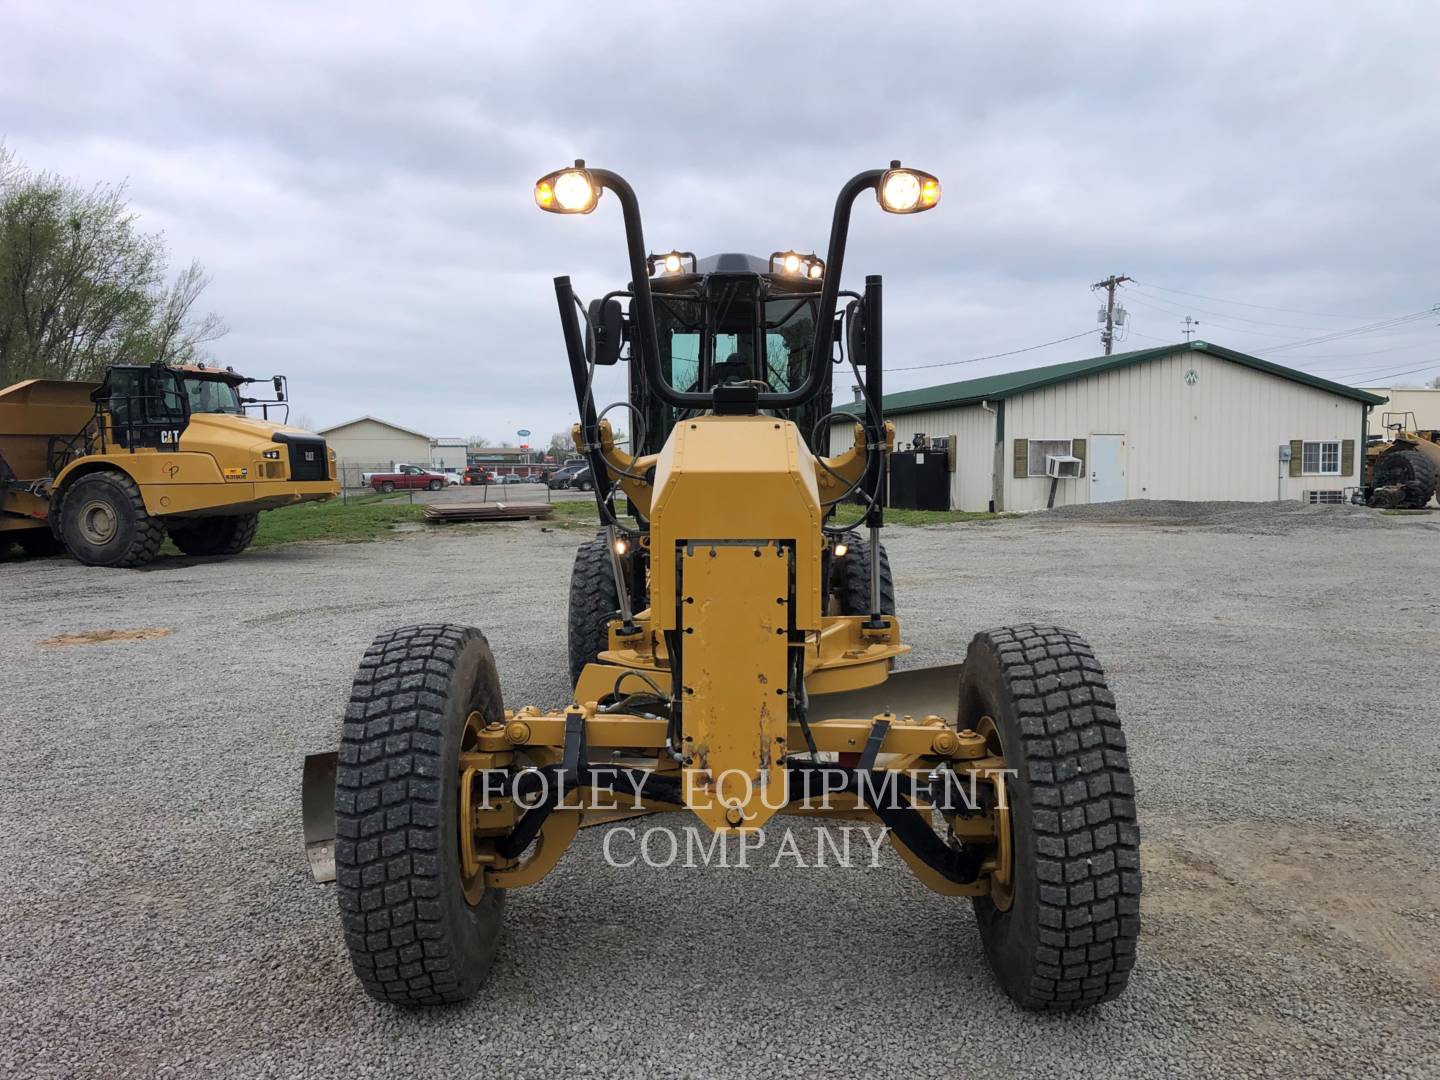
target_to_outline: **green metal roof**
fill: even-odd
[[[1371,405],[1381,404],[1389,399],[1203,341],[1190,341],[1141,350],[998,374],[926,388],[885,395],[883,410],[887,415],[1000,400],[1025,392],[1138,364],[1182,352],[1197,352],[1218,357],[1259,371]],[[860,404],[852,402],[838,407],[837,411],[859,413]]]

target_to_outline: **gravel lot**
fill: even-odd
[[[901,613],[916,664],[952,662],[981,627],[1039,619],[1085,631],[1108,669],[1131,740],[1147,877],[1140,962],[1124,998],[1079,1017],[1041,1018],[1016,1011],[990,982],[968,905],[925,892],[886,851],[881,869],[620,870],[606,867],[597,830],[586,831],[548,880],[510,896],[505,944],[486,993],[465,1008],[407,1013],[369,1001],[349,973],[332,889],[311,884],[300,848],[299,786],[302,755],[334,746],[352,669],[373,634],[414,620],[475,623],[491,636],[510,703],[554,703],[566,695],[563,623],[569,564],[580,534],[528,524],[449,528],[374,544],[279,547],[218,564],[163,558],[146,571],[106,571],[57,560],[0,563],[0,673],[8,690],[0,733],[0,1073],[19,1076],[753,1076],[1440,1075],[1440,737],[1433,714],[1440,695],[1440,525],[1360,511],[1117,509],[889,532]],[[168,633],[100,644],[43,644],[58,635],[145,629]]]

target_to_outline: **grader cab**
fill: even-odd
[[[932,891],[972,901],[986,955],[1002,988],[1025,1007],[1066,1011],[1115,997],[1135,961],[1140,883],[1134,797],[1121,726],[1100,665],[1082,637],[1066,629],[1028,625],[977,633],[962,664],[894,670],[907,653],[882,543],[884,477],[894,432],[882,417],[882,281],[871,275],[860,293],[841,289],[848,222],[857,198],[871,191],[889,213],[918,214],[939,202],[939,180],[898,163],[854,176],[839,192],[825,258],[782,250],[768,258],[647,251],[636,194],[622,176],[576,163],[537,182],[535,200],[544,211],[585,215],[612,192],[624,216],[631,284],[584,306],[564,276],[554,283],[580,420],[573,434],[595,477],[600,534],[579,550],[572,579],[569,640],[574,692],[564,709],[506,706],[488,641],[476,628],[439,624],[407,627],[379,636],[359,663],[338,752],[306,759],[306,846],[318,878],[334,876],[353,969],[372,997],[404,1005],[462,1001],[477,992],[495,957],[505,900],[548,874],[584,824],[606,825],[618,814],[680,814],[737,843],[754,842],[783,817],[860,820],[882,829],[902,860]],[[864,397],[849,449],[829,447],[831,371],[843,362]],[[595,367],[624,360],[631,367],[629,400],[596,410]],[[837,506],[859,496],[860,529],[835,524]],[[620,447],[606,414],[623,406],[633,439]]]

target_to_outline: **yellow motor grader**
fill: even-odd
[[[855,175],[838,194],[825,258],[788,250],[761,257],[646,251],[636,193],[620,175],[576,163],[538,181],[534,198],[546,212],[587,215],[609,191],[623,211],[631,284],[583,306],[566,276],[554,283],[580,418],[573,435],[595,478],[601,531],[578,551],[571,590],[572,696],[566,708],[506,707],[489,644],[479,629],[457,625],[414,625],[378,636],[359,663],[337,753],[308,757],[304,791],[307,851],[317,879],[334,878],[353,970],[372,997],[397,1004],[445,1004],[475,995],[496,957],[505,897],[544,878],[585,824],[605,825],[621,814],[689,813],[707,829],[745,844],[781,815],[873,822],[923,884],[943,895],[971,899],[987,957],[1002,989],[1027,1008],[1072,1011],[1119,995],[1135,960],[1141,886],[1134,796],[1124,737],[1100,664],[1078,633],[1031,624],[977,633],[962,664],[895,671],[906,653],[880,534],[892,427],[882,419],[882,283],[872,275],[859,293],[840,287],[851,206],[869,191],[889,213],[918,214],[939,202],[938,179],[900,164]],[[865,403],[849,450],[830,453],[832,363],[848,363]],[[596,412],[594,369],[624,359],[630,364],[630,399]],[[864,533],[834,524],[836,505],[858,493]],[[629,412],[633,442],[619,447],[605,414],[620,406]]]
[[[67,549],[77,560],[92,566],[139,567],[152,561],[167,536],[186,555],[236,555],[254,539],[260,511],[338,495],[333,454],[320,436],[269,418],[272,409],[288,416],[285,377],[273,376],[274,398],[246,398],[241,390],[255,381],[226,368],[157,364],[111,366],[102,383],[33,379],[0,390],[0,548],[15,540],[29,554],[54,554]]]

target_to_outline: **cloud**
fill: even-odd
[[[1095,325],[1090,283],[1112,272],[1134,275],[1131,347],[1179,337],[1181,317],[1198,304],[1204,337],[1258,354],[1326,327],[1360,325],[1331,314],[1400,314],[1434,304],[1434,228],[1440,161],[1429,148],[1440,122],[1436,26],[1413,6],[1208,3],[943,7],[920,13],[862,3],[803,8],[769,4],[559,6],[545,13],[478,5],[232,5],[179,14],[170,6],[22,3],[7,12],[10,46],[0,74],[0,135],[29,163],[89,182],[125,178],[146,226],[165,230],[177,263],[199,256],[215,278],[205,300],[233,326],[217,357],[247,372],[289,372],[299,410],[323,425],[368,412],[436,435],[563,430],[574,415],[549,278],[568,272],[586,297],[625,282],[621,225],[612,204],[579,221],[539,215],[529,203],[533,178],[578,156],[625,173],[640,192],[651,247],[723,250],[823,249],[834,193],[847,176],[900,155],[945,180],[942,208],[917,219],[891,219],[862,204],[855,219],[847,276],[887,275],[887,355],[894,366],[962,359],[1058,338]],[[1275,355],[1335,376],[1396,361],[1394,371],[1440,358],[1430,320]],[[1002,360],[893,376],[895,389],[1097,352],[1082,341]],[[1154,285],[1322,315],[1289,315],[1156,291]]]

